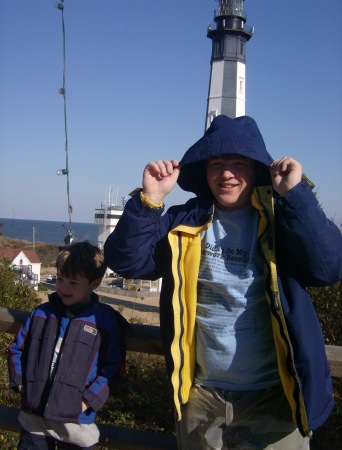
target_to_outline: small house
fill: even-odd
[[[38,288],[38,283],[40,282],[41,262],[35,250],[29,249],[17,249],[6,247],[0,247],[0,261],[7,258],[10,262],[12,267],[20,273],[20,277],[23,283],[23,284],[33,285],[36,291]]]

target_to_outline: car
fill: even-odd
[[[57,277],[57,275],[48,275],[48,277],[46,279],[47,282],[52,283],[56,283]]]
[[[120,277],[116,277],[115,279],[111,280],[108,284],[108,286],[112,286],[110,287],[115,288],[128,289],[128,287],[125,283],[124,285],[124,278]]]

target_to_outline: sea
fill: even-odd
[[[0,218],[0,222],[2,225],[0,228],[3,236],[16,239],[26,240],[33,243],[39,242],[61,246],[65,246],[64,239],[68,234],[69,228],[69,223],[67,222],[32,220],[8,218]],[[98,225],[90,223],[72,223],[71,226],[75,241],[82,241],[87,240],[95,244],[98,242]]]

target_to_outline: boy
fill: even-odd
[[[333,406],[332,385],[321,330],[305,286],[322,286],[338,282],[342,276],[342,239],[339,229],[326,218],[302,172],[302,167],[294,158],[286,157],[273,161],[267,151],[255,121],[248,117],[230,118],[218,115],[202,138],[187,151],[180,163],[176,160],[151,162],[144,169],[143,188],[128,201],[118,225],[105,244],[106,261],[111,268],[124,277],[154,279],[163,277],[160,301],[161,329],[166,355],[167,366],[174,392],[174,402],[178,417],[176,427],[179,450],[194,449],[295,450],[308,449],[311,432],[326,420]],[[196,196],[183,205],[171,207],[163,216],[163,199],[177,182],[186,191],[194,192]]]
[[[49,296],[49,301],[35,308],[19,331],[14,342],[9,348],[9,367],[10,389],[21,393],[22,405],[19,420],[21,427],[19,450],[50,450],[57,448],[61,450],[84,449],[90,450],[99,438],[99,431],[94,422],[96,413],[108,398],[111,387],[116,384],[124,368],[125,356],[125,321],[120,314],[107,305],[100,303],[97,294],[93,292],[100,284],[106,269],[103,253],[95,246],[87,242],[78,242],[65,247],[58,256],[56,262],[57,272],[56,291]]]

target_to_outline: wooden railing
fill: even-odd
[[[103,424],[98,424],[100,431],[100,441],[98,445],[121,450],[150,450],[148,449],[172,450],[177,448],[175,436],[154,432],[149,432],[131,429],[127,429]],[[128,351],[162,355],[163,352],[159,327],[147,325],[131,324],[131,329],[128,336],[127,345]],[[28,315],[28,312],[2,308],[0,306],[0,332],[3,332],[15,334]],[[17,419],[19,411],[14,408],[0,406],[0,429],[10,431],[19,431],[19,425]],[[342,346],[334,346],[326,345],[326,352],[330,365],[332,376],[338,377],[342,377]]]

